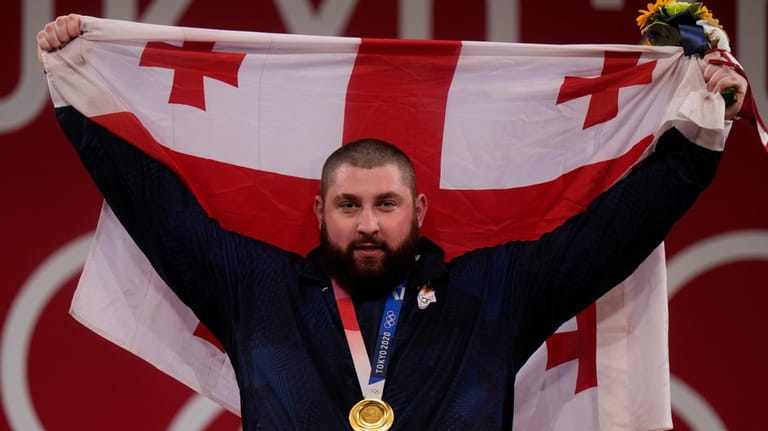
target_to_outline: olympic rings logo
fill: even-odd
[[[397,321],[398,317],[392,310],[388,310],[385,315],[384,323],[384,327],[388,329],[392,328],[395,324]]]

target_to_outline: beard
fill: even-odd
[[[386,242],[372,236],[362,235],[343,249],[330,241],[325,224],[322,223],[320,231],[321,249],[329,267],[331,275],[354,296],[371,299],[380,297],[389,293],[404,280],[406,275],[414,265],[420,242],[418,225],[415,218],[410,231],[403,244],[394,249]],[[383,251],[383,257],[377,259],[363,258],[356,259],[355,250],[360,248],[364,244],[366,249],[373,247]]]

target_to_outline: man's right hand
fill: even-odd
[[[59,16],[53,21],[49,23],[37,34],[38,50],[38,57],[42,65],[41,54],[42,50],[48,52],[61,48],[66,43],[80,35],[80,15],[76,14],[70,14],[66,16]]]

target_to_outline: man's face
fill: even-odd
[[[320,224],[322,245],[331,265],[332,274],[350,289],[372,292],[381,289],[391,289],[413,261],[418,245],[418,233],[426,212],[426,198],[422,194],[415,198],[403,180],[399,168],[394,164],[368,169],[355,167],[343,163],[333,174],[324,198],[316,196],[314,208]]]

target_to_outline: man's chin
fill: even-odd
[[[346,282],[346,287],[356,296],[371,298],[375,298],[383,296],[392,291],[401,281],[394,274],[384,269],[384,259],[356,258],[355,257],[353,267],[343,274],[338,274],[339,278]]]
[[[361,256],[356,254],[354,257],[354,261],[355,271],[361,274],[375,276],[383,272],[383,267],[384,255],[375,257],[371,256]]]

